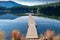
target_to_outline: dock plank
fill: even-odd
[[[28,30],[27,33],[26,38],[38,38],[38,36],[36,28],[36,24],[31,14],[29,14],[28,26]]]

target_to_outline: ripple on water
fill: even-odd
[[[22,35],[26,35],[28,27],[28,16],[22,16],[15,19],[11,20],[0,20],[0,30],[4,31],[6,36],[7,40],[11,38],[11,35],[10,37],[12,30],[16,30],[15,29],[20,31]],[[36,26],[38,35],[45,32],[47,29],[53,30],[57,33],[60,33],[60,21],[52,19],[41,17],[33,16],[34,19],[36,23],[37,27]]]

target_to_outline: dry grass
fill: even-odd
[[[12,31],[12,39],[10,40],[16,40],[14,39],[19,40],[47,40],[45,39],[50,40],[60,40],[60,34],[56,35],[55,36],[54,31],[48,30],[43,34],[42,33],[38,39],[33,38],[35,39],[30,39],[32,38],[28,39],[24,36],[21,35],[19,31],[15,30],[16,31]],[[0,32],[0,39],[3,40],[4,40],[4,32]],[[16,33],[16,34],[15,35],[15,33]],[[15,38],[15,36],[16,36],[16,37]]]
[[[40,36],[39,40],[60,40],[60,33],[59,35],[55,35],[54,32],[55,31],[48,30],[44,33],[46,34],[40,35]]]

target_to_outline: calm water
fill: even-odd
[[[4,31],[5,32],[6,40],[10,40],[11,36],[11,32],[16,29],[17,30],[19,30],[20,31],[22,35],[26,35],[28,27],[28,16],[20,16],[22,17],[17,17],[17,18],[12,20],[10,19],[0,19],[0,31]],[[58,20],[46,18],[42,17],[34,16],[33,17],[36,23],[37,27],[36,26],[38,35],[41,35],[39,34],[43,33],[48,29],[53,30],[57,33],[60,34],[60,21]]]

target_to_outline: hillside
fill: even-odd
[[[22,6],[22,5],[12,1],[0,1],[0,6],[4,7],[9,8],[16,6]]]
[[[52,3],[43,5],[33,6],[38,10],[36,12],[40,14],[43,14],[53,16],[53,15],[56,16],[60,16],[60,2],[55,2],[57,3]]]
[[[50,16],[58,16],[56,17],[60,16],[60,2],[58,2],[47,4],[41,5],[31,6],[27,6],[23,5],[23,6],[20,4],[18,4],[12,1],[8,1],[9,4],[9,2],[11,3],[6,6],[5,4],[5,7],[7,7],[7,6],[12,8],[6,8],[5,9],[3,4],[3,8],[1,5],[0,7],[0,14],[10,13],[15,14],[21,14],[34,12],[32,13],[36,14],[41,15],[39,14]],[[3,3],[5,3],[4,0]],[[1,3],[0,2],[0,4],[1,4]],[[9,6],[10,5],[12,6]]]

